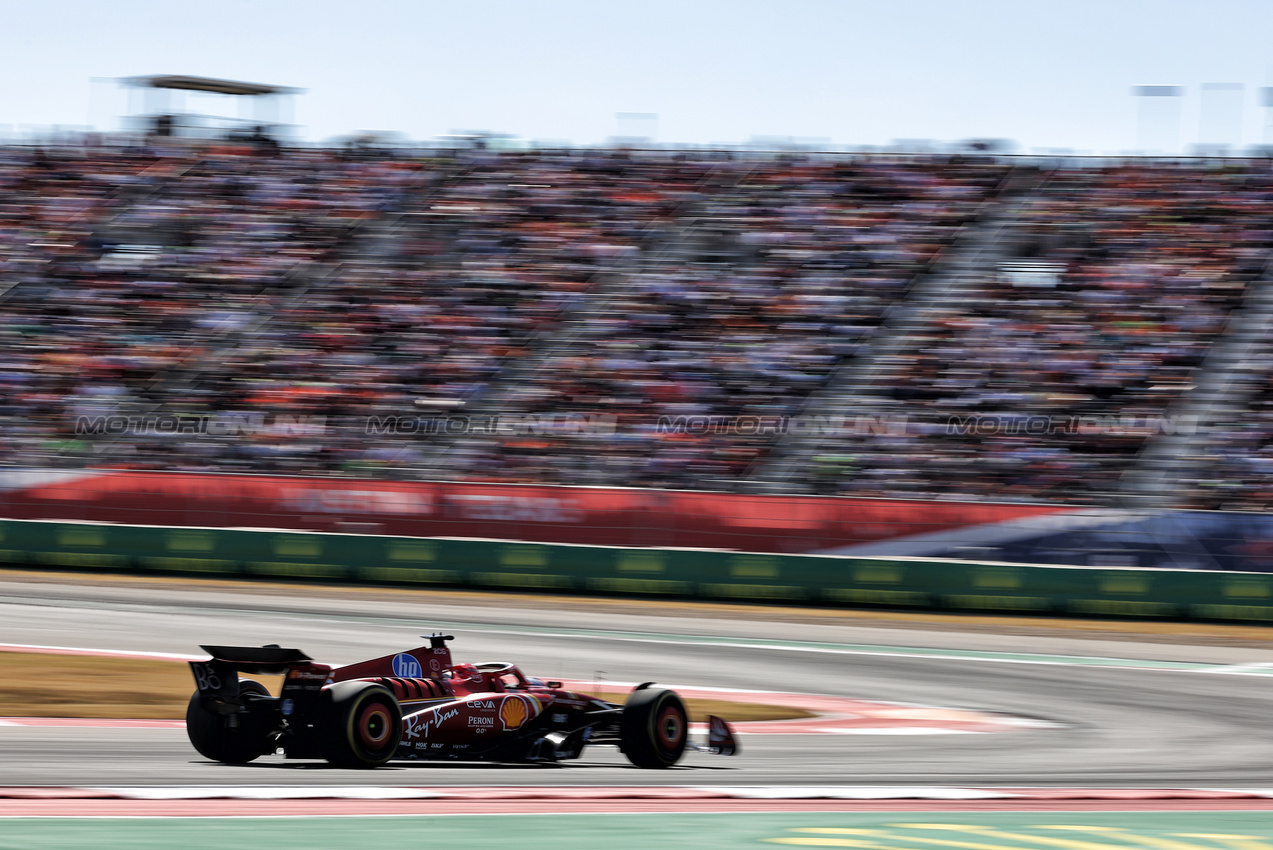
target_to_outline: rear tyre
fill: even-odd
[[[688,739],[688,717],[682,701],[674,691],[663,689],[646,689],[634,692],[625,705],[620,718],[620,746],[628,760],[637,767],[657,769],[666,768],[677,763],[685,751]]]
[[[363,681],[338,682],[325,690],[324,723],[323,739],[327,747],[326,759],[335,766],[350,768],[372,768],[385,764],[395,755],[402,735],[403,725],[400,707],[393,693],[381,685]]]
[[[215,713],[204,708],[196,691],[189,702],[186,715],[186,728],[190,742],[199,753],[210,760],[233,764],[244,764],[272,751],[271,731],[261,718],[250,713],[234,715],[237,725],[230,726],[229,716]],[[253,680],[240,679],[239,684],[239,695],[254,694],[268,697],[269,693],[265,686]]]

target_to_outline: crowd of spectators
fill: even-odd
[[[1057,271],[1057,279],[1023,287],[1021,277],[987,276],[968,282],[936,320],[913,330],[903,353],[881,370],[863,400],[872,413],[895,424],[838,440],[817,460],[817,478],[824,491],[871,495],[995,499],[1060,499],[1072,502],[1100,502],[1110,497],[1148,439],[1188,425],[1173,419],[1200,363],[1268,260],[1273,241],[1273,178],[1262,168],[1157,165],[1059,171],[1022,204],[1017,233],[1024,242],[1017,251]]]
[[[631,158],[594,152],[498,155],[475,152],[431,161],[365,152],[302,150],[262,151],[245,146],[151,150],[119,157],[150,177],[98,193],[96,217],[67,239],[75,256],[37,275],[12,275],[13,288],[0,304],[0,322],[19,335],[1,373],[7,462],[44,463],[86,459],[148,468],[277,470],[301,473],[364,472],[384,467],[402,472],[429,447],[416,436],[368,432],[369,417],[416,415],[420,404],[460,405],[481,393],[506,364],[524,355],[607,271],[633,262],[710,179],[717,165],[685,157]],[[14,245],[32,243],[33,206],[62,209],[79,188],[29,179],[46,167],[95,177],[116,159],[78,150],[57,157],[10,151],[15,223]],[[129,424],[126,433],[83,434],[86,417],[152,415],[183,417],[176,430]],[[246,413],[203,433],[186,433],[189,421]]]
[[[422,182],[406,192],[378,235],[379,246],[344,264],[332,280],[311,288],[302,301],[287,305],[215,370],[200,377],[201,413],[227,409],[266,409],[300,419],[322,416],[322,433],[293,435],[303,439],[265,440],[244,457],[242,441],[189,441],[185,463],[200,466],[234,464],[302,471],[410,474],[448,434],[420,434],[420,428],[380,424],[454,411],[477,400],[509,363],[523,357],[611,270],[636,261],[656,231],[711,170],[708,164],[629,161],[590,154],[481,156],[457,166],[447,180]]]
[[[757,466],[780,435],[782,419],[793,415],[875,334],[886,313],[998,191],[1007,170],[989,163],[864,161],[858,162],[779,160],[735,162],[728,178],[702,194],[677,232],[665,235],[662,251],[606,298],[579,330],[577,342],[558,351],[518,388],[514,409],[532,414],[577,414],[586,427],[485,441],[464,460],[467,474],[478,479],[687,488],[730,488]]]
[[[225,145],[199,148],[64,147],[55,150],[7,149],[0,156],[0,462],[34,464],[100,459],[162,465],[163,458],[150,458],[144,433],[112,434],[110,440],[92,440],[82,427],[85,418],[179,412],[186,400],[179,393],[193,375],[218,368],[217,354],[251,327],[268,320],[309,277],[352,252],[358,223],[381,214],[403,179],[397,162],[352,161],[334,152],[296,150],[263,159],[255,148]]]
[[[907,330],[899,355],[877,364],[869,387],[836,384],[922,277],[933,272],[965,227],[1004,203],[1010,168],[989,159],[768,157],[604,151],[470,152],[433,156],[218,144],[0,150],[0,464],[115,464],[146,468],[451,477],[510,482],[730,489],[762,470],[789,417],[816,410],[810,399],[852,390],[853,412],[887,425],[825,438],[790,488],[853,495],[1100,502],[1112,493],[1148,438],[1170,427],[1199,365],[1273,252],[1273,178],[1258,166],[1155,165],[1058,169],[1016,202],[1012,255],[1056,271],[1053,281],[983,273],[957,282],[943,308]],[[1270,383],[1243,418],[1218,432],[1207,461],[1214,474],[1189,486],[1196,505],[1263,507],[1273,496],[1273,387]],[[367,427],[369,422],[475,412],[511,417],[575,417],[577,427],[463,435]],[[85,433],[86,421],[159,415],[206,421],[232,413],[240,426],[198,433],[133,424]]]
[[[1234,375],[1232,385],[1241,393],[1249,393],[1249,398],[1232,410],[1227,410],[1186,448],[1189,453],[1187,471],[1179,480],[1176,496],[1181,506],[1190,508],[1270,512],[1273,508],[1273,351],[1268,340],[1263,340],[1259,351],[1241,366],[1241,374]]]

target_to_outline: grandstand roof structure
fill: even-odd
[[[186,136],[202,138],[250,132],[287,132],[288,121],[283,119],[284,114],[290,115],[290,98],[305,91],[300,88],[186,75],[148,75],[121,79],[122,83],[143,95],[140,109],[134,109],[135,120],[159,136]],[[212,114],[201,114],[194,107],[201,97],[208,104],[208,95],[212,95],[220,106],[212,106]],[[224,97],[230,97],[235,105],[229,111],[238,115],[225,115]],[[194,95],[193,101],[185,95]]]
[[[123,82],[135,87],[185,90],[237,96],[288,95],[303,93],[303,89],[298,88],[194,76],[172,75],[151,75],[125,78]]]

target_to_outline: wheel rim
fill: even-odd
[[[389,737],[393,724],[386,707],[378,702],[373,702],[363,708],[359,715],[358,727],[359,735],[362,744],[369,749],[374,750],[382,748]]]
[[[676,750],[684,740],[685,732],[685,720],[683,714],[674,706],[667,706],[659,713],[656,725],[656,732],[659,744],[668,751]]]

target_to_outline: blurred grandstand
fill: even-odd
[[[868,496],[1264,510],[1273,497],[1273,352],[1270,347],[1273,175],[1266,160],[1046,160],[978,153],[928,156],[635,150],[322,149],[157,138],[0,149],[0,465],[32,467],[90,466]],[[260,427],[207,428],[230,415]]]

